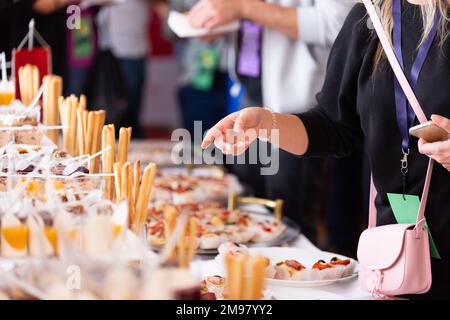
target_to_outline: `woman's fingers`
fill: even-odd
[[[202,26],[206,23],[205,22],[214,17],[214,16],[209,7],[205,1],[201,1],[193,7],[190,11],[188,15],[188,20],[191,25],[197,28],[204,27]]]
[[[418,145],[418,149],[420,153],[430,156],[433,155],[438,155],[442,153],[449,152],[450,154],[449,142],[447,141],[436,142],[430,143],[422,139],[420,139]]]
[[[442,128],[448,132],[449,134],[450,132],[450,121],[449,119],[439,115],[432,115],[431,118],[432,121],[438,126]]]
[[[231,130],[233,127],[235,120],[238,116],[238,112],[236,112],[229,115],[221,120],[212,128],[208,131],[203,140],[201,146],[203,149],[208,148],[215,139],[226,134],[227,130]]]

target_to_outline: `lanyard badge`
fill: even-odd
[[[394,78],[395,105],[397,122],[402,138],[402,156],[400,169],[402,174],[403,190],[403,195],[405,195],[406,187],[406,181],[408,170],[409,142],[409,128],[413,126],[415,118],[414,112],[409,104],[405,95],[397,79]],[[415,60],[411,69],[410,79],[412,90],[416,93],[418,78],[435,37],[437,33],[441,16],[439,10],[436,10],[436,13],[433,26],[426,40],[419,49]],[[402,48],[402,7],[401,0],[394,0],[392,12],[393,18],[393,44],[396,56],[402,69],[404,70],[404,66]]]

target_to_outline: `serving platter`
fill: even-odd
[[[269,247],[271,248],[265,248],[250,248],[249,250],[252,255],[260,255],[268,257],[271,261],[272,264],[289,259],[293,259],[299,261],[305,266],[310,267],[319,260],[328,261],[334,257],[341,259],[347,259],[354,260],[345,256],[334,253],[326,252],[312,252],[296,248],[275,247],[277,248]],[[356,270],[349,276],[337,279],[308,281],[302,280],[288,280],[270,279],[266,278],[266,284],[270,286],[297,287],[314,287],[327,286],[333,284],[345,282],[355,278],[359,275]]]
[[[254,243],[245,243],[245,245],[251,248],[266,247],[275,247],[291,243],[299,236],[300,232],[300,228],[294,221],[287,217],[283,217],[282,221],[285,227],[284,231],[280,235],[273,239],[269,241]],[[197,249],[196,253],[197,255],[210,256],[217,255],[218,253],[217,247],[213,249]],[[265,217],[273,219],[273,215],[265,213],[257,212],[249,212],[250,214],[265,218]],[[150,248],[155,251],[160,251],[163,246],[150,245],[149,243]]]

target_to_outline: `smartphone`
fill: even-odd
[[[449,138],[449,134],[443,129],[435,124],[431,121],[409,128],[409,135],[426,140],[428,142],[435,142],[447,140]]]

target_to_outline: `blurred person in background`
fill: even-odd
[[[168,30],[169,38],[174,39],[175,53],[178,65],[178,100],[182,117],[182,124],[190,133],[192,137],[194,133],[194,121],[201,121],[203,131],[208,129],[227,114],[228,94],[227,51],[227,43],[225,38],[209,39],[182,39],[178,38]],[[169,10],[174,10],[180,12],[188,12],[199,0],[170,0],[168,1],[158,1],[155,7],[163,20],[166,20]]]
[[[98,10],[96,7],[90,7],[81,10],[80,27],[72,29],[67,29],[67,74],[67,78],[64,85],[64,95],[74,94],[78,96],[84,93],[89,72],[93,65],[97,49],[95,21],[95,16]]]
[[[141,125],[139,119],[142,103],[142,91],[145,79],[146,61],[149,48],[149,43],[147,33],[150,14],[150,0],[129,0],[101,7],[97,17],[98,39],[99,50],[110,50],[115,57],[117,58],[126,92],[126,113],[120,117],[120,126],[129,126],[133,127],[133,138],[142,138],[143,136]]]
[[[243,105],[269,105],[275,112],[296,113],[310,109],[315,104],[315,95],[320,89],[324,79],[327,59],[332,45],[353,3],[345,0],[292,0],[267,2],[258,0],[202,0],[189,11],[189,21],[194,27],[213,28],[238,20],[242,21],[237,43],[235,63],[237,74],[247,90]],[[279,171],[276,175],[264,176],[260,174],[260,164],[233,165],[232,170],[240,179],[252,187],[256,196],[273,199],[284,199],[284,214],[294,219],[301,227],[304,234],[313,242],[317,242],[316,216],[320,208],[324,174],[324,161],[317,159],[303,159],[279,149]]]

